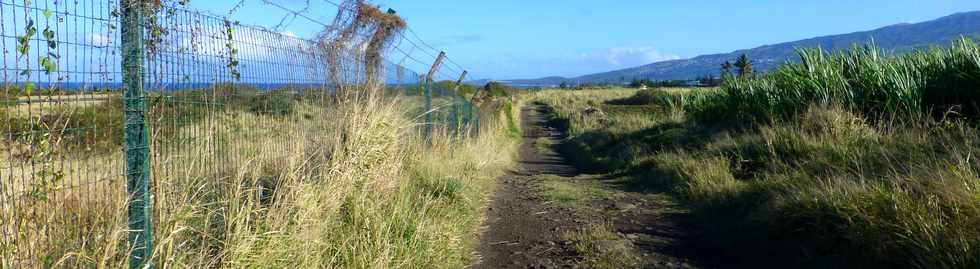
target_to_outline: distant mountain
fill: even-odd
[[[877,46],[886,51],[899,52],[932,45],[947,45],[962,36],[973,37],[980,37],[980,11],[955,14],[930,21],[913,24],[899,24],[868,31],[820,37],[735,51],[730,53],[699,56],[691,59],[664,61],[637,67],[571,78],[551,77],[537,79],[507,80],[503,82],[519,85],[557,85],[563,82],[575,83],[598,82],[616,82],[635,79],[674,80],[693,79],[700,76],[719,74],[721,62],[733,61],[741,54],[747,54],[753,61],[756,70],[763,71],[770,70],[785,62],[798,60],[795,48],[820,46],[826,49],[848,49],[855,43],[866,44],[873,39]]]

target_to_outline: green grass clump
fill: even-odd
[[[535,186],[546,199],[556,202],[568,208],[573,208],[577,210],[593,210],[590,203],[595,200],[606,197],[612,197],[614,192],[603,188],[598,182],[591,178],[584,177],[580,178],[567,178],[551,175],[540,175],[535,180]]]
[[[572,242],[572,247],[584,258],[578,265],[588,268],[612,269],[617,268],[634,268],[640,265],[640,257],[635,248],[630,241],[613,232],[609,225],[591,225],[578,231],[569,232],[562,237]]]
[[[522,137],[522,132],[519,126],[519,122],[518,121],[520,117],[520,108],[514,107],[512,102],[508,101],[503,104],[501,109],[506,118],[506,127],[509,135],[513,137]]]

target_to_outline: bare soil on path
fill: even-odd
[[[576,249],[575,243],[568,239],[568,234],[598,224],[608,225],[622,242],[636,254],[638,268],[719,268],[719,253],[703,241],[694,222],[686,211],[680,210],[661,195],[633,192],[627,189],[612,176],[582,175],[559,154],[552,151],[542,151],[534,146],[543,139],[558,144],[565,136],[565,132],[550,125],[547,106],[532,104],[522,109],[521,116],[524,134],[520,153],[520,164],[517,170],[498,179],[498,187],[487,210],[487,217],[478,251],[479,261],[470,268],[589,268],[588,255]],[[570,206],[556,202],[542,194],[538,183],[543,178],[556,179],[575,184],[581,182],[599,186],[604,194],[590,199],[582,206]]]

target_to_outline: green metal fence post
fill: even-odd
[[[478,134],[480,130],[480,117],[481,111],[479,107],[477,106],[475,104],[479,95],[481,88],[477,88],[472,95],[468,102],[469,106],[467,112],[470,123],[469,123],[472,127],[474,131]],[[477,113],[473,114],[474,106],[476,106]]]
[[[459,111],[458,107],[460,98],[458,92],[453,92],[452,110],[451,111],[452,116],[451,120],[452,126],[454,131],[458,131],[460,126],[459,123]]]
[[[122,61],[123,79],[126,89],[123,97],[124,113],[125,139],[124,147],[126,162],[127,190],[129,199],[128,208],[129,245],[130,253],[130,268],[152,268],[152,244],[151,196],[149,190],[150,175],[148,137],[148,130],[145,118],[147,110],[143,94],[143,38],[144,6],[142,0],[125,0],[120,3],[122,7],[121,36],[123,57]]]
[[[426,137],[431,139],[433,124],[434,124],[433,120],[432,95],[432,87],[431,83],[435,74],[444,60],[446,56],[446,52],[440,52],[427,75],[425,81],[426,95],[425,100],[426,98]]]
[[[432,103],[432,91],[431,86],[430,79],[426,78],[425,82],[423,84],[423,88],[425,95],[425,106],[426,120],[425,124],[426,132],[426,138],[430,137],[432,133],[433,118]]]
[[[460,87],[465,79],[469,71],[465,70],[461,74],[459,78],[454,85],[453,91],[454,95],[453,106],[453,121],[455,129],[458,133],[461,130],[465,123],[466,119],[464,118],[461,119],[461,115],[459,107],[466,100],[463,100],[463,93],[460,92]]]
[[[472,123],[470,124],[475,123],[474,128],[475,126],[474,130],[479,131],[479,128],[477,120],[478,120],[478,112],[476,118],[474,115],[474,108],[476,105],[475,101],[476,101],[477,94],[479,93],[479,89],[474,90],[473,96],[468,100],[468,102],[469,106],[467,111],[468,117],[471,122]]]

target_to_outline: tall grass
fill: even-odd
[[[345,101],[327,110],[293,98],[260,103],[289,108],[273,113],[251,113],[246,99],[241,108],[182,125],[174,135],[208,144],[187,145],[194,150],[154,151],[155,237],[156,247],[153,258],[159,268],[460,268],[472,262],[471,253],[481,218],[481,209],[495,181],[511,164],[517,141],[508,136],[502,110],[486,110],[480,132],[461,140],[455,131],[442,128],[430,139],[425,139],[411,111],[417,111],[414,103],[402,97],[384,96],[376,92]],[[41,229],[45,233],[24,231],[24,239],[0,249],[0,267],[22,265],[70,268],[123,268],[127,262],[125,199],[121,182],[107,181],[98,186],[113,196],[102,199],[79,199],[87,194],[74,193],[55,196],[24,213],[1,212],[3,217],[26,218],[23,223],[42,223],[46,220],[67,220],[36,227],[23,226],[19,229]],[[111,168],[121,163],[118,155],[105,156],[99,163]],[[31,249],[45,252],[38,256],[23,255]],[[113,174],[111,170],[86,172]],[[217,159],[207,157],[216,154],[223,156]],[[153,143],[166,143],[164,138]]]
[[[902,55],[888,55],[874,45],[856,46],[847,51],[827,52],[820,48],[799,49],[800,63],[788,63],[757,79],[735,79],[727,81],[723,86],[723,91],[691,100],[681,100],[687,111],[696,112],[703,121],[769,121],[773,119],[785,119],[804,112],[812,104],[839,106],[873,118],[902,119],[916,118],[925,115],[977,118],[980,111],[980,47],[970,39],[964,38],[954,42],[947,48],[936,47],[916,50]],[[679,105],[667,102],[678,99],[664,99],[666,105]]]
[[[576,131],[560,148],[571,161],[596,173],[609,173],[632,178],[625,186],[628,190],[672,193],[691,208],[707,230],[707,236],[744,267],[837,268],[885,267],[890,268],[976,268],[980,262],[980,162],[975,156],[980,153],[980,132],[973,122],[947,117],[929,117],[924,109],[917,112],[865,110],[853,105],[813,101],[784,115],[767,109],[752,110],[761,114],[732,115],[729,88],[652,93],[662,110],[649,110],[633,103],[631,110],[605,104],[602,109],[627,113],[609,113],[608,124],[593,124],[576,113],[595,103],[617,104],[625,97],[601,92],[546,91],[538,94],[539,100],[553,106],[557,120],[569,122]]]

